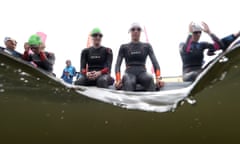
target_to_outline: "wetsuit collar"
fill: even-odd
[[[135,44],[140,43],[140,41],[131,41],[131,43]]]
[[[102,46],[100,45],[96,46],[94,45],[91,47],[96,48],[100,48]]]

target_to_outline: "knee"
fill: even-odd
[[[153,78],[150,74],[146,74],[146,75],[141,77],[142,81],[147,83],[152,82],[154,82]]]
[[[135,85],[136,83],[136,79],[132,76],[128,74],[125,74],[123,78],[123,84],[126,85]]]
[[[103,88],[107,88],[108,86],[108,77],[104,75],[104,76],[99,77],[97,81],[97,86]]]
[[[199,74],[199,72],[191,72],[183,74],[183,81],[187,82],[191,82],[195,81],[195,80]]]
[[[86,78],[84,77],[82,77],[80,78],[74,82],[74,85],[85,85]]]

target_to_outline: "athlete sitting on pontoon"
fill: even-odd
[[[29,46],[26,45],[25,47],[25,51],[23,57],[23,59],[32,63],[33,65],[46,71],[52,73],[53,69],[53,66],[55,62],[55,55],[52,53],[44,51],[43,46],[42,48],[43,43],[40,36],[39,36],[35,34],[30,37],[28,43]]]
[[[181,43],[180,46],[180,52],[183,64],[183,80],[186,81],[194,81],[199,74],[201,73],[203,64],[204,64],[204,50],[208,48],[208,53],[207,51],[208,56],[212,56],[215,55],[215,51],[220,49],[225,50],[231,45],[231,43],[238,38],[240,34],[239,32],[235,34],[230,35],[222,39],[221,40],[212,33],[209,28],[207,24],[203,22],[202,24],[203,28],[203,30],[199,25],[192,23],[190,23],[189,28],[189,35],[187,39],[186,43]],[[206,32],[211,37],[214,42],[214,44],[213,44],[206,42],[199,42],[199,40],[201,36],[202,31]]]
[[[108,86],[113,84],[113,80],[110,75],[111,71],[112,60],[113,58],[112,50],[103,46],[101,46],[101,42],[103,35],[99,28],[94,28],[91,33],[91,36],[93,41],[93,45],[92,47],[83,49],[81,55],[81,71],[80,71],[82,75],[79,78],[75,83],[75,85],[94,86],[96,86],[102,88],[108,88]]]
[[[129,32],[131,35],[131,41],[130,43],[121,45],[118,55],[115,69],[116,75],[116,81],[115,85],[117,89],[121,89],[121,88],[126,91],[135,91],[136,89],[137,84],[140,84],[143,88],[143,90],[148,91],[155,91],[157,87],[162,87],[163,83],[161,82],[160,67],[154,53],[152,46],[149,44],[140,42],[140,38],[142,29],[140,25],[136,23],[133,23],[129,30]],[[155,86],[154,81],[152,75],[148,74],[146,70],[146,60],[149,55],[155,70],[156,80],[156,84],[157,86]],[[120,71],[123,58],[124,60],[125,58],[126,68],[125,74],[123,77],[123,79],[121,79]]]
[[[15,57],[21,58],[23,56],[18,52],[16,50],[17,43],[16,40],[15,40],[10,37],[6,37],[4,40],[4,41],[6,48],[1,47],[1,51],[2,50],[7,53]]]

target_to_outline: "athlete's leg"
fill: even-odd
[[[102,88],[108,88],[109,84],[110,76],[106,74],[102,75],[97,79],[97,81],[96,86]]]
[[[137,82],[143,86],[144,88],[144,90],[149,91],[155,91],[156,89],[156,85],[155,87],[153,76],[147,73],[147,72],[143,72],[137,76]]]
[[[88,80],[86,76],[84,75],[82,75],[79,79],[74,82],[74,85],[80,85],[87,86],[88,84]]]
[[[190,82],[196,81],[195,80],[197,77],[201,72],[200,70],[198,70],[189,72],[183,74],[183,81]]]
[[[136,76],[132,74],[128,73],[125,73],[124,77],[123,75],[123,81],[122,79],[123,85],[123,90],[128,91],[135,91],[136,89]]]

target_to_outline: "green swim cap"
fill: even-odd
[[[28,41],[28,44],[31,45],[39,46],[42,42],[40,37],[37,35],[35,34],[31,36]]]
[[[102,34],[101,30],[99,28],[95,28],[91,31],[91,35],[98,34]]]

